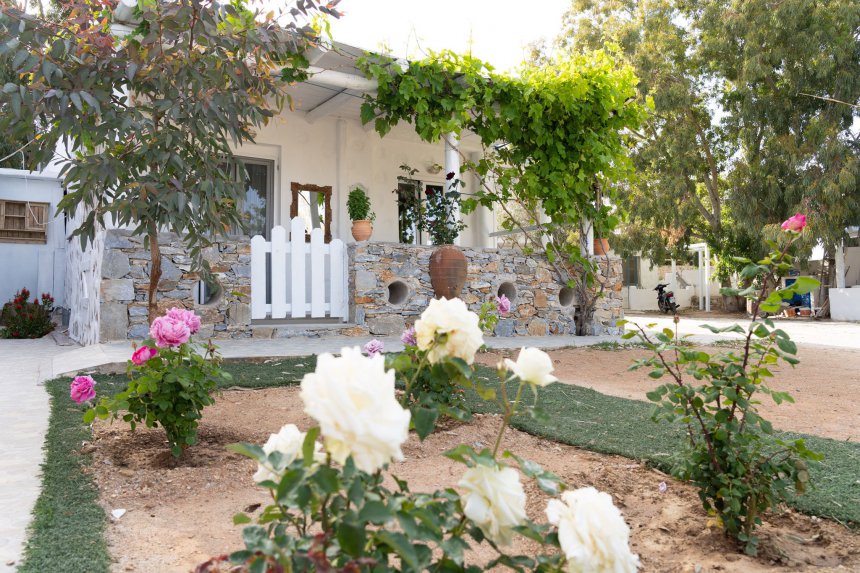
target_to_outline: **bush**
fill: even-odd
[[[51,319],[51,314],[53,310],[54,299],[47,293],[43,293],[40,298],[29,302],[30,291],[23,287],[15,296],[12,301],[5,304],[2,311],[2,319],[6,329],[2,333],[3,338],[26,339],[40,338],[53,331],[54,325]]]
[[[805,218],[797,214],[782,225],[789,235],[784,247],[768,242],[774,251],[758,262],[737,258],[745,265],[740,278],[754,283],[744,290],[723,288],[722,295],[747,297],[753,304],[752,321],[746,329],[738,325],[719,329],[704,325],[714,333],[731,332],[746,335],[741,349],[714,355],[684,346],[677,333],[668,328],[652,336],[641,328],[625,333],[624,338],[638,337],[654,356],[634,362],[630,369],[649,367],[649,377],[656,379],[668,376],[671,381],[646,394],[657,405],[653,418],[681,425],[687,433],[688,444],[673,472],[676,477],[689,481],[699,489],[699,496],[704,506],[728,535],[741,543],[748,554],[756,554],[758,541],[754,533],[761,520],[760,515],[785,499],[792,488],[799,495],[806,489],[809,478],[807,463],[822,458],[805,447],[804,440],[785,441],[774,437],[772,424],[757,413],[758,394],[767,394],[777,403],[794,401],[789,394],[771,389],[765,381],[775,375],[772,371],[782,361],[791,365],[797,364],[795,343],[769,319],[759,319],[761,312],[776,313],[784,302],[819,287],[818,281],[800,276],[790,287],[769,290],[792,266],[791,244],[805,226]]]
[[[202,416],[202,409],[214,402],[211,395],[216,388],[219,380],[228,380],[232,377],[220,367],[221,359],[212,343],[194,344],[190,336],[200,328],[200,319],[193,312],[174,308],[165,315],[154,320],[150,330],[151,338],[135,351],[126,368],[130,379],[126,390],[110,398],[104,398],[84,414],[84,421],[89,423],[96,417],[104,419],[111,415],[115,419],[120,417],[131,425],[133,431],[139,422],[149,427],[164,427],[171,451],[176,458],[180,457],[185,448],[196,444],[198,421]]]

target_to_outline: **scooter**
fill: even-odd
[[[667,314],[671,312],[673,313],[677,312],[679,306],[676,302],[675,297],[673,292],[664,290],[669,284],[658,284],[654,290],[658,292],[658,306],[660,311]]]

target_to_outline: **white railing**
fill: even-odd
[[[277,226],[272,229],[270,242],[258,235],[251,239],[251,319],[340,318],[346,322],[348,314],[347,287],[347,258],[344,243],[338,239],[332,240],[330,244],[325,244],[323,230],[319,228],[312,229],[309,244],[306,240],[304,219],[292,218],[289,241],[285,227]]]

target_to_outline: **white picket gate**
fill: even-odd
[[[286,228],[279,226],[273,227],[270,241],[259,235],[251,239],[251,319],[318,318],[341,318],[345,323],[348,315],[347,286],[347,257],[344,243],[337,238],[325,245],[323,229],[317,228],[312,230],[309,244],[306,240],[304,219],[297,217],[291,220],[290,236],[288,241]]]

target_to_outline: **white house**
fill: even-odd
[[[355,334],[394,334],[421,311],[433,293],[428,274],[429,239],[408,224],[408,214],[397,200],[398,192],[416,193],[422,201],[427,193],[443,190],[448,172],[460,172],[461,161],[480,158],[481,143],[474,134],[450,135],[435,143],[422,142],[409,125],[399,125],[383,138],[359,120],[363,95],[376,87],[354,67],[361,49],[337,43],[310,53],[310,79],[288,88],[294,104],[258,132],[254,142],[234,149],[246,166],[244,211],[251,235],[220,241],[205,253],[218,283],[217,294],[192,271],[180,239],[166,235],[163,242],[164,268],[159,297],[165,304],[192,307],[203,317],[207,335],[238,337],[291,336],[334,326]],[[23,271],[0,282],[10,292],[25,285],[35,292],[52,291],[70,312],[69,335],[83,344],[146,336],[146,304],[149,257],[139,238],[122,229],[104,229],[85,252],[71,235],[82,212],[70,221],[55,216],[47,225],[46,242],[36,260],[34,246],[0,246],[0,257],[11,257]],[[574,331],[578,305],[567,286],[559,283],[548,264],[515,251],[496,249],[496,217],[491,210],[482,207],[460,218],[467,226],[456,241],[468,257],[468,278],[462,297],[476,310],[484,300],[503,292],[513,297],[514,309],[498,326],[497,334],[567,334]],[[48,196],[26,195],[34,208],[36,199],[46,204],[44,213],[53,213],[63,193],[55,176],[0,172],[0,200],[17,198],[9,184],[44,185]],[[367,191],[376,217],[370,243],[354,244],[346,204],[348,192],[358,185]],[[621,317],[620,260],[604,261],[610,289],[594,318],[600,332],[617,330],[615,323]],[[462,193],[470,193],[480,182],[464,173]],[[404,182],[402,165],[414,170]],[[34,264],[39,278],[28,278]]]

